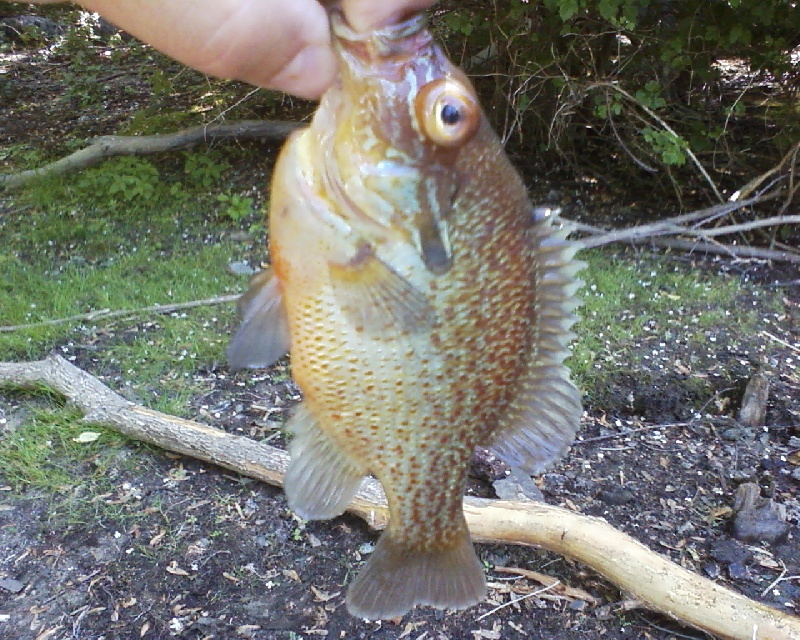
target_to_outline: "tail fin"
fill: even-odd
[[[465,528],[452,546],[428,551],[397,544],[391,538],[390,531],[383,534],[367,564],[351,585],[347,595],[347,607],[350,613],[357,617],[374,620],[391,618],[403,615],[416,605],[429,605],[439,608],[463,609],[475,604],[486,596],[486,587],[484,571]]]

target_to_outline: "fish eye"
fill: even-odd
[[[464,143],[474,135],[480,121],[480,110],[476,99],[472,90],[454,78],[443,78],[429,83],[421,88],[415,100],[415,111],[421,131],[427,138],[437,145],[449,147]]]

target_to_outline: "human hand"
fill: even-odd
[[[114,24],[166,54],[187,65],[214,76],[241,80],[260,86],[284,91],[304,98],[318,98],[334,80],[335,62],[330,42],[327,12],[317,0],[77,0],[80,5],[101,15]],[[341,5],[346,18],[354,29],[364,31],[389,24],[405,14],[428,8],[437,0],[342,0]],[[55,0],[38,0],[42,3]]]

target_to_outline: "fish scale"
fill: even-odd
[[[370,34],[358,34],[332,13],[333,44],[339,56],[340,78],[324,97],[309,128],[291,135],[274,168],[269,221],[272,271],[256,277],[241,306],[243,322],[228,351],[231,366],[267,366],[289,349],[293,375],[305,398],[286,426],[293,435],[285,487],[290,506],[306,519],[325,519],[342,513],[368,472],[380,480],[389,503],[390,521],[369,560],[348,590],[347,605],[352,614],[372,619],[395,617],[420,604],[462,609],[479,601],[486,593],[484,572],[470,541],[462,506],[470,459],[476,446],[488,446],[509,462],[533,474],[565,450],[573,438],[581,413],[580,396],[563,364],[574,318],[577,262],[572,259],[575,249],[551,218],[534,215],[523,184],[484,117],[468,79],[443,56],[418,16]]]

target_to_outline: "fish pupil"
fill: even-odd
[[[442,106],[440,114],[441,119],[444,124],[453,125],[459,123],[462,117],[461,111],[455,106],[451,104],[446,104]]]

